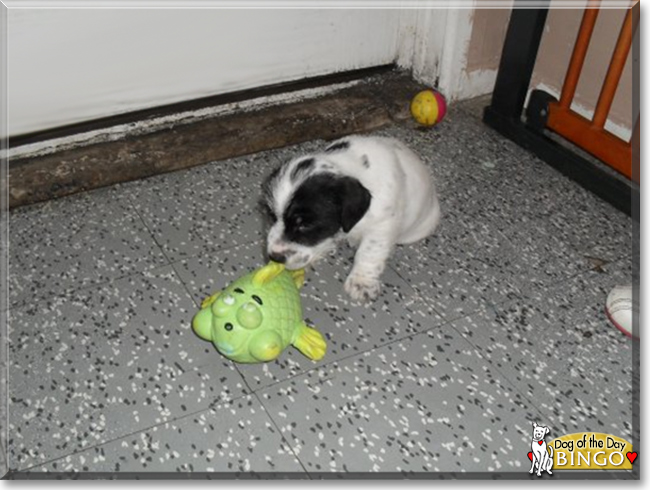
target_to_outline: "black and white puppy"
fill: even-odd
[[[439,223],[440,209],[433,181],[428,170],[417,155],[398,140],[380,137],[350,136],[331,144],[321,153],[299,157],[280,166],[268,178],[264,185],[263,203],[273,222],[268,234],[267,251],[270,259],[284,263],[288,269],[298,269],[306,266],[336,248],[337,242],[344,238],[352,245],[357,247],[353,268],[345,282],[345,289],[355,301],[373,299],[378,295],[381,285],[380,278],[387,260],[395,245],[414,242],[431,234]]]

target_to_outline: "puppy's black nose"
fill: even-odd
[[[278,263],[284,263],[286,260],[286,256],[281,254],[274,253],[270,253],[269,256],[270,260],[271,260]]]

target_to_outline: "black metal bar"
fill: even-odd
[[[561,145],[544,134],[542,125],[544,117],[543,110],[544,94],[538,94],[529,101],[531,111],[541,110],[540,114],[534,114],[539,120],[532,119],[528,126],[522,119],[524,105],[529,87],[547,15],[549,9],[516,9],[525,4],[525,0],[520,0],[515,2],[503,48],[501,60],[490,107],[486,107],[483,119],[485,123],[521,146],[527,149],[577,183],[628,215],[632,214],[633,204],[639,197],[639,187],[626,180],[616,177],[573,151],[569,147]]]
[[[484,111],[484,122],[522,147],[530,151],[563,174],[629,216],[631,214],[633,199],[639,199],[639,188],[627,182],[612,175],[576,153],[540,133],[533,131],[520,121],[504,116],[489,107]]]
[[[521,116],[536,59],[548,12],[548,8],[525,9],[516,7],[526,5],[526,0],[516,0],[512,12],[504,44],[497,77],[491,103],[492,110],[506,117],[517,118]],[[550,4],[550,0],[542,2],[546,5]]]

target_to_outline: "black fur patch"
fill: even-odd
[[[322,173],[307,178],[297,189],[285,211],[283,217],[285,228],[284,234],[287,241],[309,246],[313,246],[334,235],[340,230],[347,232],[360,220],[369,207],[371,198],[370,193],[355,179],[348,177],[343,177],[328,173]]]
[[[349,148],[350,144],[348,141],[340,141],[334,143],[326,148],[325,151],[326,153],[330,153],[338,151],[345,150]]]
[[[344,232],[349,232],[365,214],[370,206],[372,196],[368,190],[357,180],[349,177],[341,178],[342,208],[341,225]]]
[[[295,166],[291,172],[290,177],[291,182],[295,182],[299,177],[308,172],[314,167],[315,163],[315,159],[310,157],[301,161]]]

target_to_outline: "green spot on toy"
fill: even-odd
[[[299,349],[304,355],[313,360],[321,360],[326,353],[326,342],[320,333],[303,322],[299,288],[304,284],[304,270],[294,271],[287,271],[282,264],[271,262],[270,263],[242,277],[203,301],[201,309],[195,316],[192,323],[194,332],[201,338],[212,342],[220,353],[234,361],[244,363],[266,362],[277,358],[289,344]]]

